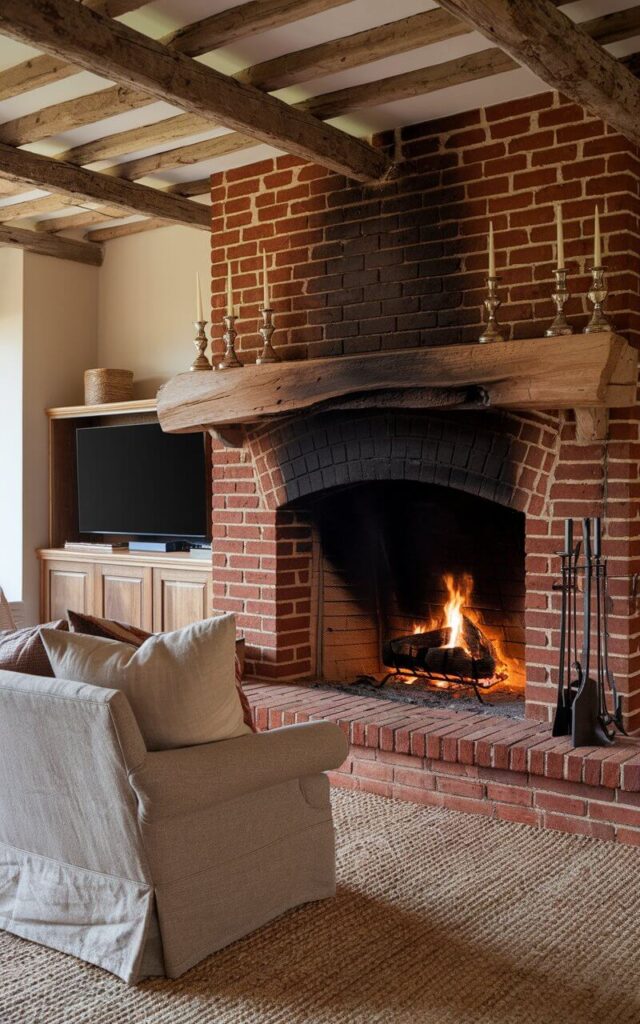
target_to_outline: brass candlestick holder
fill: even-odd
[[[263,347],[261,352],[256,359],[256,365],[278,362],[280,358],[272,347],[271,339],[275,330],[272,317],[273,310],[269,308],[260,308],[263,323],[259,328],[259,332],[263,340]]]
[[[487,314],[487,321],[485,329],[483,333],[479,338],[479,343],[501,342],[505,340],[503,336],[500,332],[496,314],[501,302],[497,294],[497,288],[501,278],[497,276],[489,276],[487,279],[487,296],[484,300],[484,304]]]
[[[591,286],[588,292],[588,296],[593,305],[593,312],[590,321],[584,329],[584,333],[594,333],[613,330],[613,325],[605,316],[603,310],[603,305],[608,294],[608,290],[604,282],[604,268],[601,266],[591,267],[592,281]]]
[[[196,335],[193,343],[198,353],[194,361],[189,368],[192,371],[212,370],[212,365],[205,353],[208,342],[205,331],[207,321],[203,320],[193,321]]]
[[[225,345],[225,349],[223,357],[217,365],[217,370],[223,370],[231,368],[242,367],[243,365],[235,350],[235,341],[237,334],[234,326],[236,318],[233,314],[224,314],[223,319],[225,327],[223,338]]]
[[[549,337],[571,335],[573,330],[566,318],[564,311],[564,307],[569,297],[569,292],[567,286],[567,269],[558,267],[554,270],[555,284],[555,290],[551,293],[556,307],[556,315],[548,329],[545,332],[545,336]]]

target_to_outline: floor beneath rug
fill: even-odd
[[[640,878],[638,850],[433,807],[422,807],[360,793],[333,792],[337,837],[338,894],[335,899],[298,908],[208,959],[175,982],[153,980],[132,989],[99,969],[0,931],[0,1021],[4,1024],[559,1024],[636,1024],[640,1017],[640,997],[634,965],[640,942]]]

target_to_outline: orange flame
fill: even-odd
[[[445,621],[444,625],[450,629],[450,636],[445,648],[452,648],[464,646],[463,631],[463,611],[469,600],[473,589],[473,578],[466,573],[457,580],[453,575],[447,574],[442,578],[449,596],[444,608]]]

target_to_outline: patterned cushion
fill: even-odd
[[[0,669],[38,676],[53,677],[54,673],[40,635],[40,626],[32,626],[17,630],[0,632]],[[64,620],[59,620],[46,624],[49,629],[68,631],[68,623]]]
[[[70,631],[128,643],[135,647],[140,647],[152,634],[137,627],[114,620],[105,619],[68,610],[68,622]],[[241,662],[236,649],[235,668],[236,684],[243,711],[244,722],[253,732],[257,732],[251,707],[242,687],[242,669]]]

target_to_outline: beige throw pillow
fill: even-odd
[[[247,734],[251,731],[245,723],[235,681],[235,619],[231,614],[198,622],[176,631],[153,635],[137,648],[127,643],[70,632],[66,633],[45,629],[40,633],[56,677],[121,690],[129,699],[148,750],[160,750],[191,746]]]

